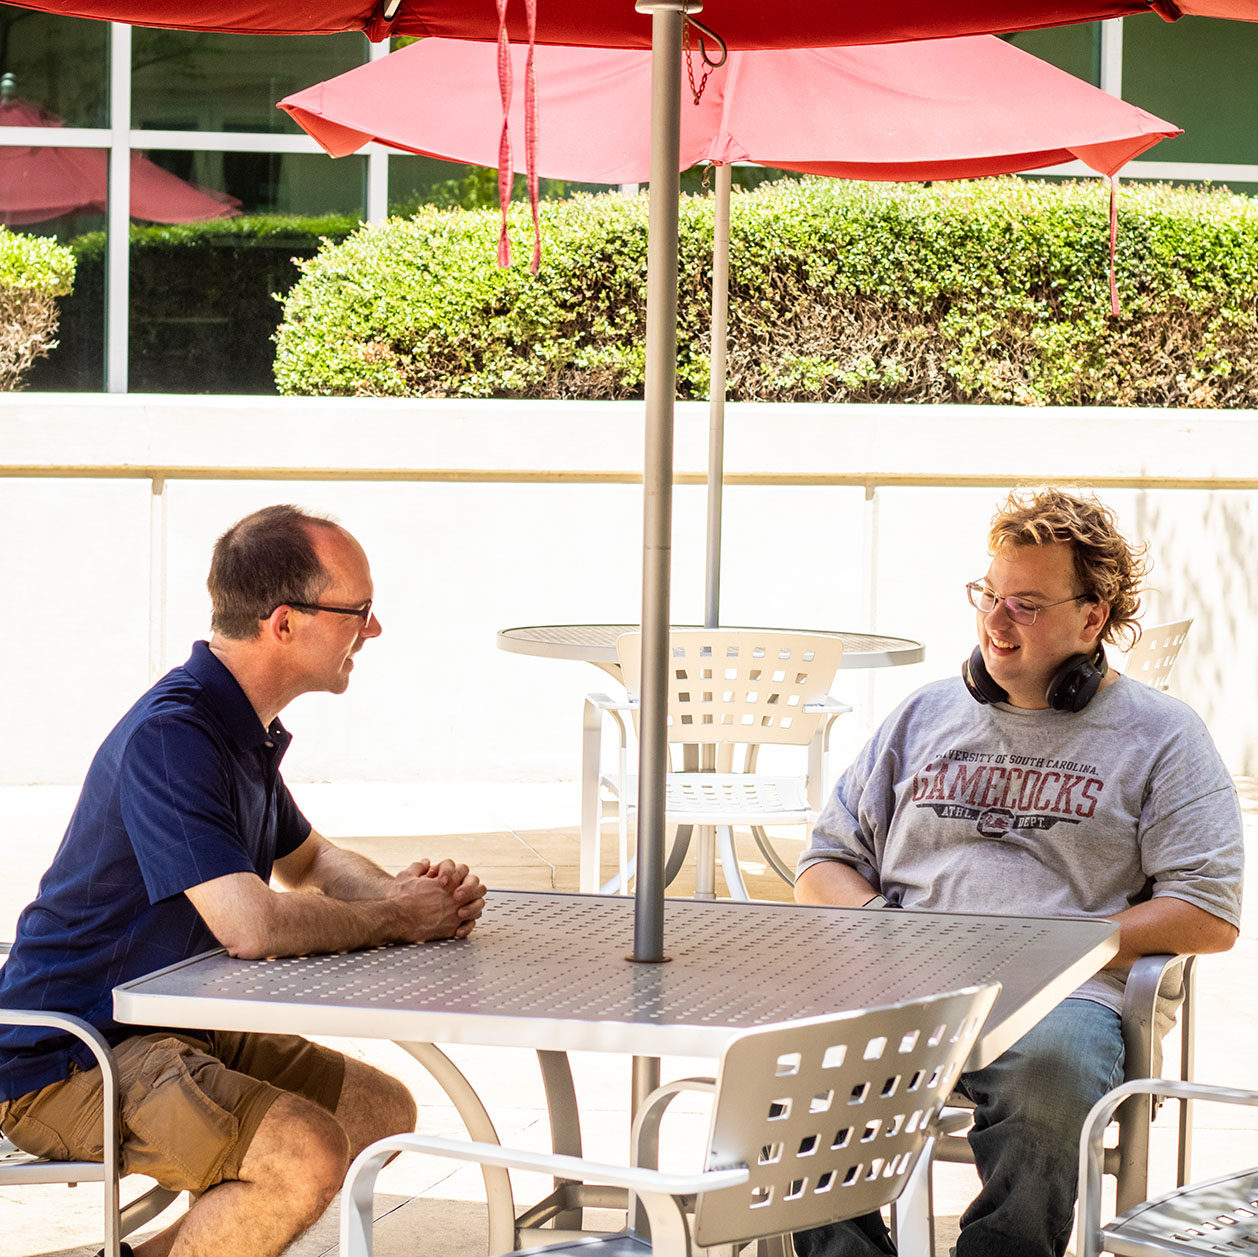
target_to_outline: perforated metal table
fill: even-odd
[[[637,624],[559,624],[505,628],[496,633],[498,649],[544,657],[578,660],[593,663],[619,677],[615,640],[624,633],[637,631]],[[924,661],[925,649],[922,643],[911,639],[877,634],[836,630],[810,630],[779,630],[813,632],[841,638],[844,643],[844,652],[839,665],[840,670],[900,666]],[[676,625],[680,628],[697,626]]]
[[[547,1087],[555,1149],[580,1153],[580,1128],[566,1052],[581,1050],[657,1056],[719,1056],[732,1036],[749,1027],[878,1005],[994,980],[1002,991],[967,1065],[975,1069],[994,1059],[1117,951],[1117,927],[1110,922],[682,900],[666,900],[665,943],[670,962],[650,965],[631,962],[634,903],[622,897],[495,891],[469,939],[324,956],[244,962],[213,951],[115,988],[115,1017],[143,1025],[387,1038],[399,1042],[432,1072],[453,1100],[474,1139],[497,1140],[493,1125],[474,1089],[433,1042],[536,1048]],[[516,1211],[506,1171],[486,1171],[493,1253],[515,1242]]]
[[[114,1009],[119,1020],[154,1025],[269,1031],[654,1055],[718,1056],[734,1033],[754,1026],[877,1005],[986,981],[1001,981],[1003,990],[969,1064],[977,1068],[993,1059],[1114,953],[1116,928],[1109,922],[673,900],[666,901],[666,949],[670,963],[644,966],[625,959],[632,946],[633,902],[623,897],[494,891],[470,939],[325,956],[245,962],[214,951],[116,988]]]

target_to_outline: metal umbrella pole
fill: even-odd
[[[711,628],[719,626],[720,577],[724,447],[724,417],[728,324],[729,238],[732,167],[727,163],[716,166],[711,325],[709,444],[707,487],[706,573],[705,578],[705,627]]]
[[[709,438],[707,481],[707,503],[704,626],[712,629],[719,625],[723,502],[724,447],[724,415],[728,337],[729,237],[732,167],[728,163],[717,164],[714,204],[710,341]],[[700,826],[698,836],[695,898],[715,899],[714,860],[716,830]],[[708,772],[716,771],[716,746],[702,746],[699,767]],[[685,853],[681,831],[673,859]]]
[[[667,769],[667,682],[670,588],[678,257],[681,50],[685,10],[699,8],[689,0],[637,0],[636,8],[652,16],[652,132],[649,217],[645,395],[644,506],[637,876],[633,960],[644,962],[663,962],[665,788]]]

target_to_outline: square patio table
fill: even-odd
[[[665,963],[643,964],[631,961],[634,902],[623,897],[493,890],[480,923],[467,939],[382,947],[353,953],[250,961],[211,951],[115,988],[115,1018],[140,1025],[388,1039],[400,1043],[435,1074],[476,1140],[497,1138],[480,1098],[434,1043],[524,1047],[537,1050],[543,1068],[556,1150],[580,1152],[579,1120],[565,1053],[577,1050],[647,1056],[719,1057],[732,1036],[753,1027],[871,1007],[997,980],[1003,988],[966,1066],[979,1069],[1000,1054],[1117,952],[1117,925],[1107,921],[669,899],[665,905]],[[486,1171],[492,1251],[505,1251],[515,1243],[515,1208],[505,1171]]]

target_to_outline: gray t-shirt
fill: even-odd
[[[839,781],[798,863],[798,873],[827,858],[846,862],[902,907],[949,911],[1095,918],[1108,916],[1155,896],[1179,897],[1239,927],[1243,862],[1242,822],[1233,783],[1201,719],[1181,701],[1120,675],[1079,714],[978,704],[957,677],[918,690],[890,715]],[[1125,973],[1104,970],[1074,993],[1120,1010]]]

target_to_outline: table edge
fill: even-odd
[[[496,631],[496,647],[506,652],[545,658],[562,659],[599,664],[616,661],[615,648],[560,642],[538,642],[511,636],[511,634],[541,629],[624,627],[626,631],[632,631],[638,626],[630,625],[619,626],[611,622],[590,622],[578,625],[565,623],[510,626]],[[806,633],[830,637],[842,637],[845,633],[873,637],[900,644],[885,650],[844,652],[839,664],[839,671],[913,665],[925,660],[925,643],[915,639],[863,630],[785,629],[768,626],[727,625],[720,629]],[[682,629],[699,629],[700,625],[677,624],[672,627]]]

